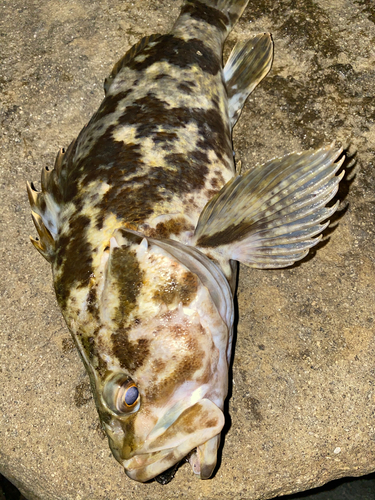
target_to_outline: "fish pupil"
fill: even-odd
[[[125,403],[129,406],[133,405],[135,403],[138,398],[139,393],[138,389],[134,386],[129,388],[125,395]]]

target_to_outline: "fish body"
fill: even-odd
[[[28,192],[39,237],[33,244],[51,264],[57,299],[88,373],[99,415],[114,455],[131,478],[144,482],[162,473],[187,456],[195,473],[205,479],[213,473],[224,420],[223,408],[227,392],[233,321],[233,294],[237,260],[253,267],[284,267],[303,257],[320,238],[313,238],[327,226],[321,223],[336,210],[324,206],[335,195],[340,177],[335,175],[341,164],[335,162],[341,152],[330,147],[273,160],[242,175],[236,175],[230,135],[248,95],[271,68],[273,47],[270,35],[262,34],[236,45],[223,68],[222,53],[224,40],[244,9],[248,0],[188,0],[183,3],[181,13],[170,33],[145,37],[116,64],[105,84],[105,98],[94,116],[66,151],[60,150],[53,170],[42,170],[42,192],[29,185]]]

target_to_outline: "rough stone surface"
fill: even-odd
[[[0,456],[0,472],[14,482],[29,500],[209,499],[265,499],[310,488],[339,477],[363,475],[375,470],[375,369],[374,354],[375,252],[374,247],[375,55],[375,7],[371,0],[251,0],[243,18],[228,41],[226,55],[236,40],[258,32],[272,31],[275,43],[275,58],[272,72],[250,98],[233,136],[238,158],[245,168],[286,152],[322,146],[336,139],[357,152],[356,176],[343,182],[339,195],[343,209],[322,245],[301,263],[288,270],[262,271],[241,268],[238,290],[239,319],[228,420],[220,468],[214,478],[205,482],[195,479],[188,465],[181,467],[173,481],[164,487],[155,483],[142,485],[128,480],[110,452],[100,428],[85,372],[70,339],[54,298],[49,267],[28,242],[28,234],[34,234],[25,189],[25,179],[38,180],[41,167],[52,164],[58,148],[69,144],[102,100],[102,82],[116,60],[144,34],[167,31],[178,14],[181,1],[163,0],[64,0],[4,0],[0,12],[1,57],[0,84],[2,92],[1,125],[1,209]]]

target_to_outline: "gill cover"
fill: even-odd
[[[126,243],[126,238],[137,236],[145,252],[150,245],[158,247],[168,253],[171,257],[179,262],[192,272],[197,275],[202,284],[207,288],[218,311],[224,322],[232,329],[234,318],[234,309],[231,289],[227,280],[218,266],[195,247],[187,245],[171,239],[159,240],[151,238],[147,238],[139,232],[128,229],[121,229],[114,232],[113,238],[119,246]]]

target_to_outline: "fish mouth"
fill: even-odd
[[[217,459],[217,451],[220,440],[220,433],[224,424],[224,414],[211,400],[203,399],[187,408],[169,425],[157,425],[147,437],[140,449],[136,450],[129,459],[121,460],[127,475],[132,479],[140,482],[144,482],[156,477],[179,462],[192,452],[189,461],[195,474],[202,479],[208,479],[212,474],[215,468]]]

